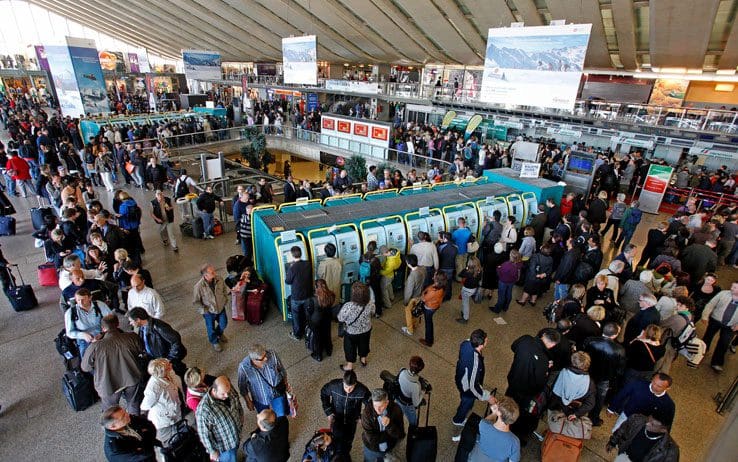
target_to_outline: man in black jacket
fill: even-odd
[[[608,199],[608,195],[607,191],[600,191],[597,198],[594,199],[590,204],[587,217],[592,226],[593,233],[599,233],[600,226],[607,220]]]
[[[291,290],[290,301],[290,310],[292,314],[292,330],[290,337],[297,340],[302,339],[306,324],[306,311],[309,300],[313,295],[313,282],[310,262],[302,259],[302,250],[299,246],[294,246],[289,250],[293,260],[290,264],[286,274],[285,283],[289,285]]]
[[[144,344],[147,353],[151,359],[162,358],[169,359],[176,374],[182,377],[187,368],[183,361],[187,354],[187,350],[182,343],[180,334],[172,327],[167,323],[159,319],[151,318],[144,308],[138,307],[133,307],[126,313],[131,326],[138,329],[138,334]]]
[[[323,410],[328,417],[329,425],[333,435],[333,439],[336,445],[336,452],[346,455],[350,454],[358,420],[361,416],[362,406],[368,405],[371,397],[369,389],[357,379],[356,373],[352,370],[347,370],[342,379],[331,380],[322,387],[320,394]]]
[[[156,430],[153,424],[146,418],[128,414],[124,409],[117,405],[109,408],[104,411],[101,418],[101,424],[104,428],[104,452],[109,462],[156,462],[154,447],[162,445],[156,438]]]
[[[284,203],[295,202],[297,198],[297,190],[294,184],[293,179],[291,175],[287,175],[285,184],[283,188]]]
[[[214,239],[213,231],[214,223],[214,217],[213,215],[217,204],[222,203],[222,199],[213,193],[211,186],[207,186],[204,192],[201,193],[196,202],[199,213],[203,221],[203,225],[204,233],[203,238]]]
[[[456,257],[458,253],[458,249],[451,240],[451,234],[447,232],[440,232],[437,247],[439,258],[439,271],[444,273],[447,277],[447,284],[444,293],[444,301],[447,301],[451,299],[453,276],[455,268]]]
[[[514,341],[511,348],[514,353],[514,359],[507,377],[508,385],[505,395],[514,399],[520,408],[520,418],[512,425],[511,429],[524,445],[530,434],[534,431],[538,421],[538,416],[532,416],[529,412],[531,400],[545,388],[548,378],[549,370],[553,364],[549,357],[548,350],[554,347],[561,339],[561,335],[555,329],[545,328],[538,333],[537,338],[526,334]]]
[[[610,452],[617,447],[618,455],[623,454],[627,456],[625,460],[630,460],[634,462],[646,461],[679,462],[679,447],[670,435],[668,426],[665,422],[670,418],[658,412],[654,412],[653,415],[647,416],[640,414],[635,414],[629,417],[612,435],[606,446],[606,450]]]
[[[249,438],[244,442],[243,449],[247,461],[272,462],[285,462],[289,460],[289,423],[286,416],[277,417],[275,412],[268,408],[257,414],[257,429],[252,432]]]
[[[647,238],[647,242],[643,249],[641,257],[637,265],[639,267],[645,267],[649,260],[655,259],[662,250],[668,236],[667,233],[669,226],[667,222],[660,222],[657,227],[648,231]]]
[[[573,239],[569,238],[566,242],[567,250],[561,260],[554,275],[555,286],[554,299],[557,300],[565,298],[568,294],[569,288],[573,281],[576,267],[580,259],[580,251],[578,247],[574,245]]]
[[[603,422],[600,417],[600,413],[603,406],[611,384],[616,384],[624,372],[626,361],[626,355],[624,347],[616,341],[621,328],[615,323],[606,323],[603,327],[603,335],[599,337],[590,337],[584,340],[584,351],[590,355],[591,363],[589,370],[590,378],[596,383],[596,399],[594,408],[590,411],[589,416],[594,426],[600,426]]]

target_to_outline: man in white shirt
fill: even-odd
[[[63,267],[59,273],[58,283],[59,287],[62,291],[68,287],[72,283],[71,276],[71,272],[75,270],[81,270],[85,279],[102,279],[104,272],[108,265],[103,261],[98,268],[89,270],[81,268],[81,261],[78,255],[72,253],[64,258],[63,263]]]
[[[160,320],[164,312],[164,304],[160,295],[153,289],[145,285],[143,277],[139,274],[134,274],[131,278],[131,289],[128,294],[127,304],[128,308],[141,307],[152,317]]]
[[[417,265],[425,268],[425,277],[423,286],[426,287],[432,283],[432,278],[439,266],[438,252],[436,247],[432,242],[431,237],[427,232],[419,231],[418,236],[419,242],[412,245],[409,253],[417,256],[418,261]]]

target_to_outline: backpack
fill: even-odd
[[[672,346],[678,351],[684,348],[689,344],[691,340],[695,338],[697,334],[694,323],[690,321],[688,317],[682,314],[677,314],[683,317],[687,322],[686,326],[684,327],[678,335],[671,337]]]
[[[595,270],[591,264],[584,261],[579,262],[574,271],[574,283],[585,283],[594,277],[595,274]]]
[[[120,210],[123,217],[131,224],[139,224],[141,219],[142,213],[140,208],[137,204],[133,203],[128,203],[124,202],[121,206]]]
[[[411,400],[402,393],[399,381],[399,375],[406,368],[401,368],[397,375],[390,374],[386,371],[379,375],[383,382],[383,388],[387,393],[389,400],[397,402],[407,406],[412,404]]]
[[[546,320],[550,323],[554,324],[561,318],[563,311],[563,306],[560,299],[552,302],[544,308],[543,313]]]
[[[360,263],[359,272],[359,278],[361,283],[367,284],[371,275],[371,267],[369,262],[368,261],[364,261]]]
[[[175,199],[181,198],[185,196],[190,192],[187,183],[187,178],[183,179],[180,177],[177,181],[175,188]]]
[[[642,212],[641,210],[637,208],[633,208],[628,218],[627,223],[630,225],[635,226],[639,224],[641,220],[642,216]]]
[[[68,362],[74,358],[78,358],[80,353],[76,341],[70,338],[66,334],[66,326],[57,335],[54,341],[58,353]],[[75,323],[79,318],[76,305],[66,308],[72,310],[71,317],[72,322]],[[102,318],[102,314],[97,302],[93,301],[92,304],[94,312],[98,317]]]

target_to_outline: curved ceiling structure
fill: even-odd
[[[314,33],[318,37],[318,59],[331,62],[415,64],[436,63],[482,65],[488,27],[508,27],[511,22],[523,22],[527,25],[546,25],[552,20],[564,19],[568,23],[593,23],[592,33],[585,65],[588,69],[691,69],[700,70],[735,69],[738,64],[738,31],[734,25],[738,0],[341,0],[75,0],[28,0],[60,15],[130,43],[147,48],[166,57],[178,58],[182,49],[207,49],[221,52],[224,61],[281,61],[281,38]]]

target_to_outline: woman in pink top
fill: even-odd
[[[205,395],[215,379],[215,377],[204,373],[200,368],[192,367],[185,371],[184,380],[187,387],[186,394],[186,404],[188,408],[195,412],[203,396]]]

